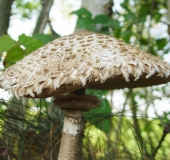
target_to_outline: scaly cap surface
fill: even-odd
[[[168,65],[160,59],[149,54],[141,50],[137,47],[128,44],[111,36],[94,33],[85,31],[81,31],[67,36],[61,37],[40,48],[12,66],[6,69],[0,77],[0,86],[5,89],[13,93],[17,96],[38,97],[48,97],[59,94],[70,92],[85,87],[99,89],[117,89],[127,87],[129,88],[142,87],[170,82],[170,66]]]

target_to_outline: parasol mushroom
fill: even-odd
[[[143,87],[162,84],[166,83],[170,81],[170,66],[165,62],[160,59],[149,54],[132,45],[127,44],[123,41],[107,35],[104,35],[86,31],[81,31],[67,36],[61,37],[51,42],[35,51],[4,71],[0,77],[0,86],[16,95],[17,97],[22,96],[28,97],[43,98],[54,96],[55,98],[55,104],[66,111],[61,143],[58,160],[76,160],[79,148],[78,143],[80,134],[83,130],[83,124],[82,115],[84,111],[90,110],[98,106],[99,102],[98,99],[93,96],[85,95],[85,88],[110,90],[113,89]]]

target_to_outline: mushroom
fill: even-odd
[[[4,71],[0,76],[0,86],[16,95],[17,97],[22,96],[40,98],[55,97],[55,104],[59,107],[65,110],[65,116],[62,137],[58,160],[74,160],[79,159],[78,156],[79,148],[78,144],[80,136],[83,131],[84,126],[82,115],[84,111],[88,111],[98,106],[99,101],[95,96],[85,95],[85,88],[108,90],[126,88],[144,87],[166,83],[170,81],[170,66],[159,58],[147,53],[132,45],[126,44],[123,40],[119,40],[111,36],[85,31],[81,31],[67,36],[61,37],[51,42],[35,51]]]

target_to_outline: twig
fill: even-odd
[[[130,92],[129,90],[131,97],[131,102],[130,106],[131,104],[132,116],[134,126],[134,130],[136,135],[136,138],[139,143],[143,153],[144,153],[146,157],[150,157],[149,154],[146,149],[146,146],[141,135],[141,130],[138,123],[137,114],[137,107],[135,103],[132,90],[130,88]]]
[[[49,13],[51,8],[53,4],[53,0],[44,0],[42,4],[42,8],[36,25],[33,33],[35,34],[36,33],[43,33],[44,30],[49,18]]]
[[[158,145],[153,152],[151,158],[152,156],[152,160],[155,160],[155,157],[162,144],[162,143],[165,139],[166,135],[169,133],[169,129],[166,129],[170,126],[168,125],[166,126],[165,126],[162,136],[158,144]]]
[[[52,35],[52,37],[56,38],[60,36],[61,35],[57,34],[53,28],[52,23],[51,25],[51,21],[52,20],[48,19],[48,24],[50,28]]]
[[[122,117],[125,111],[125,106],[126,108],[127,101],[130,95],[130,93],[129,91],[126,95],[126,98],[124,102],[122,112],[121,110],[121,115],[119,116],[118,123],[116,131],[115,141],[115,145],[117,145],[119,138],[120,133],[119,132],[121,128],[122,124]]]

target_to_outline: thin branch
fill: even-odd
[[[52,23],[51,25],[51,20],[49,18],[48,23],[48,24],[50,28],[52,35],[52,37],[56,38],[60,36],[58,33],[57,34],[53,28]]]
[[[33,34],[38,33],[43,33],[44,30],[49,18],[49,13],[53,4],[53,0],[44,0],[43,2],[41,11],[39,17],[37,21],[37,23],[34,30]]]
[[[11,7],[14,0],[0,0],[0,36],[4,34],[7,34],[7,29],[8,31],[9,24],[11,13]]]
[[[129,99],[130,93],[129,91],[126,95],[126,98],[124,102],[122,112],[121,110],[121,115],[119,116],[118,123],[116,131],[115,141],[115,145],[117,145],[119,139],[121,126],[122,126],[122,118],[125,111],[126,103],[127,105],[127,100]]]
[[[136,138],[139,143],[142,150],[146,157],[150,157],[149,154],[146,149],[146,146],[141,135],[141,130],[138,122],[137,115],[137,107],[135,103],[135,101],[133,96],[133,92],[130,88],[130,92],[129,90],[131,97],[131,104],[130,104],[132,112],[132,117],[134,126],[134,130],[136,135]]]
[[[160,140],[157,147],[155,149],[152,154],[152,160],[155,160],[156,155],[158,151],[161,147],[162,144],[165,139],[166,135],[170,132],[166,130],[168,129],[166,129],[167,127],[166,128],[165,126],[164,131]]]

